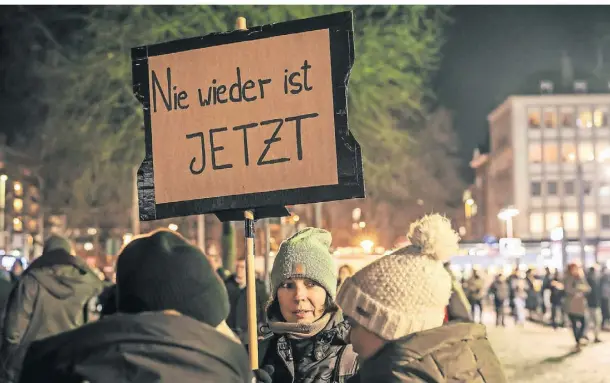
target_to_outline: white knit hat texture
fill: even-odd
[[[337,295],[337,303],[346,315],[368,330],[387,340],[394,340],[418,332],[441,326],[444,320],[445,308],[450,298],[452,285],[451,277],[442,264],[458,252],[459,235],[452,229],[450,220],[438,214],[426,215],[411,225],[407,237],[411,244],[382,257],[363,268],[345,281]]]

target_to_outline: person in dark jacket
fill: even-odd
[[[24,271],[23,263],[20,259],[16,259],[11,268],[10,272],[10,276],[11,280],[13,283],[17,283],[21,277]]]
[[[599,337],[601,328],[600,314],[601,296],[600,280],[597,274],[595,267],[591,267],[588,271],[586,278],[591,289],[587,295],[587,300],[588,308],[587,313],[589,329],[593,331],[594,335],[594,343],[600,343],[601,341]]]
[[[350,339],[361,363],[357,377],[349,381],[389,383],[410,382],[440,383],[453,382],[484,382],[503,383],[507,381],[500,362],[487,339],[485,325],[470,323],[451,323],[443,325],[444,310],[451,293],[451,279],[444,269],[441,262],[458,253],[458,234],[454,232],[448,219],[437,214],[424,217],[411,225],[408,237],[410,244],[367,265],[345,282],[337,297],[337,303],[347,317],[351,327]]]
[[[446,262],[444,265],[445,269],[450,276],[452,281],[452,293],[448,304],[446,308],[445,323],[454,322],[473,322],[471,307],[467,297],[462,287],[462,285],[455,277],[450,267],[450,263]]]
[[[551,293],[550,297],[551,309],[551,323],[554,329],[557,329],[557,327],[564,327],[564,313],[563,306],[564,290],[564,286],[562,282],[563,279],[558,271],[556,271],[550,284],[551,286]],[[558,317],[560,320],[559,322]]]
[[[269,331],[258,343],[260,368],[256,373],[258,382],[286,383],[291,382],[342,383],[355,374],[358,365],[356,355],[348,343],[349,328],[335,304],[337,273],[332,256],[329,250],[332,238],[330,233],[322,229],[305,228],[283,242],[274,261],[271,273],[271,289],[273,297],[267,309],[267,327]]]
[[[89,320],[89,301],[103,290],[103,283],[94,272],[89,269],[83,260],[75,256],[71,244],[67,239],[57,236],[51,236],[45,243],[42,255],[34,261],[22,275],[10,294],[5,313],[2,331],[2,343],[0,349],[0,382],[12,382],[17,381],[24,356],[28,346],[31,342],[82,326]]]
[[[247,306],[246,273],[246,264],[245,259],[236,261],[236,273],[224,282],[229,295],[229,300],[231,308],[227,321],[228,326],[243,340],[247,338],[248,324]],[[256,293],[257,313],[257,329],[265,323],[265,307],[269,299],[264,282],[256,278],[256,284],[255,289]]]
[[[482,324],[483,316],[483,299],[485,296],[485,286],[484,279],[480,276],[479,271],[475,269],[471,277],[466,283],[465,291],[471,306],[471,312],[473,320],[476,318],[477,307],[478,309],[478,322]]]
[[[602,269],[600,279],[600,289],[601,295],[600,299],[602,318],[602,322],[600,327],[604,330],[610,321],[610,274],[607,267],[604,266]]]
[[[505,327],[505,306],[506,302],[509,297],[509,288],[506,280],[500,272],[496,277],[489,291],[494,295],[494,301],[496,316],[496,326],[501,326]]]
[[[118,313],[77,329],[32,344],[25,360],[21,383],[49,382],[124,382],[143,383],[172,382],[189,383],[202,382],[251,383],[252,375],[244,347],[229,329],[225,321],[229,311],[228,297],[225,287],[201,251],[174,232],[163,229],[135,239],[123,248],[117,262],[117,293]]]

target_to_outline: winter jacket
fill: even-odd
[[[600,293],[602,298],[606,299],[610,299],[610,274],[609,272],[605,272],[600,278]]]
[[[476,278],[472,277],[467,282],[466,291],[468,298],[471,302],[476,301],[483,299],[485,295],[484,286],[484,280],[480,277]]]
[[[413,383],[417,382],[434,383],[503,383],[507,382],[502,367],[487,338],[486,330],[484,325],[468,323],[454,323],[448,325],[412,334],[394,341],[388,342],[373,356],[362,362],[358,376],[348,382],[373,383]]]
[[[259,340],[259,365],[263,368],[267,366],[272,366],[274,371],[272,378],[273,383],[342,383],[354,375],[358,369],[357,356],[348,342],[350,328],[340,313],[336,313],[323,330],[313,337],[305,339],[291,339],[284,335],[271,333]]]
[[[247,292],[246,288],[240,288],[233,276],[224,282],[227,289],[231,309],[227,320],[227,324],[243,341],[247,335],[248,327],[247,302]],[[265,307],[269,299],[264,282],[257,279],[255,284],[256,296],[257,322],[259,326],[265,323]]]
[[[496,302],[503,302],[509,299],[509,288],[508,284],[506,280],[502,280],[496,279],[493,283],[490,290],[494,294],[494,298]]]
[[[460,283],[452,277],[452,291],[449,302],[447,308],[446,322],[460,321],[467,322],[472,322],[471,307],[465,294]]]
[[[166,315],[162,311],[136,314],[116,314],[71,331],[33,343],[27,353],[20,382],[25,383],[83,382],[142,383],[168,382],[173,383],[217,382],[228,383],[251,383],[252,378],[247,355],[242,345],[208,325],[186,316]]]
[[[565,299],[564,303],[565,307],[565,311],[569,314],[582,315],[584,316],[587,310],[587,305],[586,294],[591,290],[585,278],[576,277],[576,278],[568,274],[565,278],[564,283]]]
[[[593,274],[589,273],[586,278],[587,282],[590,287],[590,291],[586,295],[588,306],[591,308],[596,308],[600,307],[601,303],[601,295],[600,278]]]
[[[540,292],[537,285],[538,281],[533,277],[529,277],[525,279],[526,285],[527,296],[526,301],[526,308],[533,311],[537,310],[540,304]]]
[[[24,273],[11,292],[3,320],[2,339],[0,350],[0,382],[13,382],[17,381],[23,358],[29,344],[34,341],[79,327],[88,321],[89,308],[88,304],[91,299],[99,294],[103,288],[103,283],[82,259],[71,255],[63,250],[54,250],[36,259]]]

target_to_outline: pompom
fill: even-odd
[[[449,219],[439,214],[432,214],[423,217],[410,225],[410,229],[407,237],[411,244],[421,249],[421,254],[437,260],[445,262],[458,253],[459,248],[458,243],[460,239],[458,233],[453,230]]]

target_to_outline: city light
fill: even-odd
[[[515,208],[511,207],[507,207],[509,208],[502,209],[498,214],[498,218],[502,220],[507,221],[511,219],[519,214],[519,210]]]
[[[298,222],[300,218],[298,215],[294,215],[292,219],[293,219],[293,222]]]
[[[90,242],[88,242],[84,244],[84,249],[87,251],[91,251],[93,248],[94,247],[92,243]]]
[[[123,235],[123,245],[127,245],[133,238],[133,234],[129,233],[125,233],[127,234]]]
[[[470,198],[466,200],[465,203],[470,206],[474,205],[474,200],[471,198]]]
[[[178,230],[178,226],[177,225],[172,223],[173,224],[169,224],[168,227],[169,229],[173,231],[177,231]]]
[[[88,228],[87,233],[92,236],[97,234],[97,229],[93,228]]]
[[[22,186],[20,182],[15,182],[14,185],[14,190],[16,193],[17,194],[22,194],[20,193],[22,190]]]
[[[6,181],[8,180],[8,176],[4,174],[0,175],[0,180],[5,182]]]
[[[368,240],[363,240],[360,244],[360,245],[365,252],[366,253],[371,253],[374,247],[374,242],[371,240],[366,239]]]
[[[362,221],[363,222],[359,222],[359,226],[362,230],[363,229],[366,227],[366,222]]]

